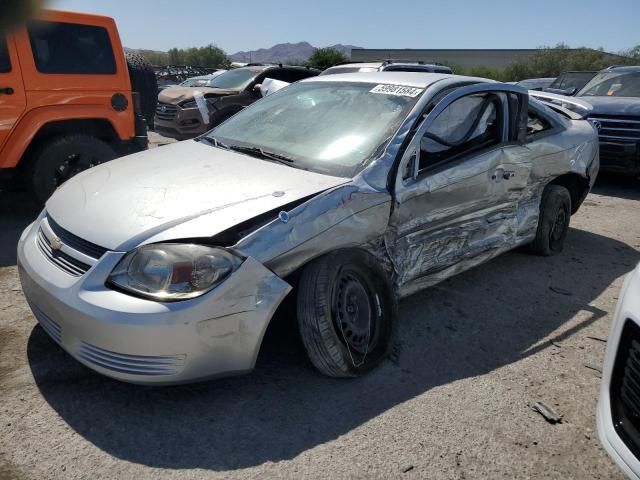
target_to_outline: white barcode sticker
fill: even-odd
[[[422,93],[423,89],[405,86],[398,85],[394,85],[380,84],[370,90],[370,93],[374,93],[390,95],[403,96],[407,96],[412,98],[416,97]]]

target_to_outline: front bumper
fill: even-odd
[[[640,265],[625,280],[620,296],[607,344],[600,395],[597,410],[597,420],[599,439],[611,457],[630,478],[640,480],[640,460],[631,449],[637,449],[640,445],[635,445],[628,440],[623,438],[616,427],[612,407],[612,383],[616,361],[623,337],[624,326],[628,322],[633,322],[640,325],[640,296],[638,292],[640,288]]]
[[[622,142],[600,141],[600,148],[601,169],[606,172],[610,172],[619,173],[636,176],[640,175],[640,143],[636,142]]]
[[[105,282],[112,269],[123,256],[123,252],[108,252],[82,276],[74,277],[65,272],[43,255],[37,244],[39,220],[25,230],[18,246],[18,266],[23,290],[37,320],[48,334],[79,362],[100,373],[119,380],[142,384],[175,384],[250,371],[254,367],[264,333],[275,310],[292,287],[252,258],[247,258],[238,270],[212,291],[198,298],[179,302],[161,303],[131,296],[106,287]]]
[[[211,124],[205,122],[200,111],[197,107],[189,108],[183,108],[179,106],[175,106],[175,115],[172,113],[167,115],[157,111],[154,120],[154,130],[158,133],[164,136],[181,140],[190,139],[205,133],[212,128]]]

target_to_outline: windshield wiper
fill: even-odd
[[[263,148],[257,147],[244,146],[236,145],[229,145],[228,149],[242,153],[244,153],[264,159],[271,160],[286,164],[290,164],[295,163],[295,160],[285,155],[265,150]]]
[[[229,146],[221,142],[214,137],[204,136],[202,136],[197,139],[198,141],[202,141],[206,143],[215,147],[222,148],[227,150],[231,150]]]
[[[199,137],[199,141],[203,141],[215,147],[221,148],[247,154],[259,158],[274,161],[288,165],[295,163],[295,160],[285,155],[265,150],[260,147],[256,147],[236,145],[228,145],[218,140],[214,137],[207,136]]]

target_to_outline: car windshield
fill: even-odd
[[[240,68],[238,69],[228,71],[216,77],[209,82],[209,87],[234,90],[244,90],[262,70],[258,70],[249,68]]]
[[[595,72],[566,72],[557,77],[550,86],[550,88],[563,89],[570,89],[572,88],[578,90],[582,88],[595,76]]]
[[[351,178],[381,153],[384,146],[400,126],[419,97],[422,90],[417,88],[354,82],[300,82],[292,85],[262,99],[237,114],[210,132],[206,137],[229,147],[254,147],[290,160],[290,165],[329,175]]]
[[[605,96],[628,97],[640,97],[640,72],[605,72],[597,75],[587,84],[579,94],[579,96]]]
[[[182,87],[192,87],[203,86],[207,84],[207,79],[190,79],[186,80],[179,85]]]

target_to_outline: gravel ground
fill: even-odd
[[[623,277],[640,259],[640,188],[619,179],[602,179],[573,220],[564,253],[554,258],[539,258],[515,251],[402,301],[400,311],[402,349],[393,359],[363,379],[341,381],[322,378],[312,370],[284,315],[271,325],[255,371],[251,375],[180,387],[148,388],[116,382],[93,373],[69,357],[37,326],[22,296],[15,265],[15,244],[20,231],[35,213],[18,194],[0,194],[0,351],[0,478],[121,478],[152,479],[175,478],[413,478],[450,479],[495,478],[622,479],[622,475],[599,445],[594,418],[606,337]],[[527,405],[542,400],[563,415],[563,423],[551,425]]]

